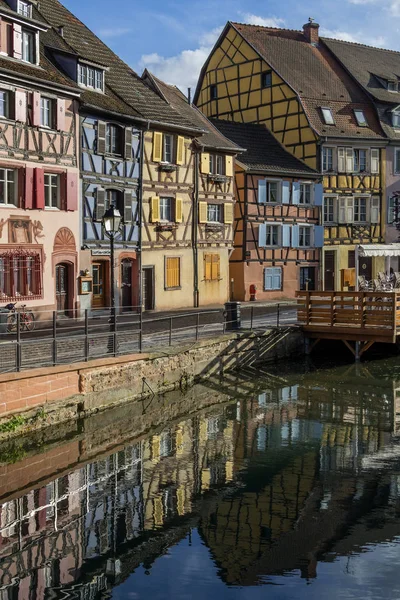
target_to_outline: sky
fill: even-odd
[[[144,1],[131,0],[60,0],[140,75],[146,68],[168,83],[177,85],[186,91],[187,87],[195,88],[199,72],[223,27],[228,20],[260,25],[298,29],[311,17],[320,24],[322,35],[396,50],[400,50],[400,0],[306,0],[302,2],[295,0],[151,0]]]

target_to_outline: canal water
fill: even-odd
[[[381,599],[400,598],[400,360],[391,359],[334,367],[299,362],[212,379],[182,395],[171,395],[130,405],[0,446],[0,600],[101,599],[278,599]]]

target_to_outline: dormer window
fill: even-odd
[[[17,13],[25,17],[31,18],[32,16],[32,7],[30,3],[25,1],[26,0],[18,0]]]
[[[322,114],[325,124],[329,125],[333,125],[335,124],[331,109],[330,108],[322,107],[321,106],[321,110]]]
[[[400,128],[400,109],[392,112],[392,124],[394,128]]]
[[[354,112],[355,118],[358,125],[358,126],[362,127],[366,127],[368,124],[364,114],[363,110],[359,110],[357,108]]]
[[[23,29],[21,33],[22,39],[22,60],[26,62],[33,63],[33,65],[36,61],[35,42],[35,33],[29,30]]]
[[[104,70],[94,67],[90,65],[78,64],[78,84],[83,87],[89,88],[100,91],[104,92]]]
[[[387,83],[387,87],[388,91],[394,92],[398,92],[398,81],[394,80],[388,80]]]

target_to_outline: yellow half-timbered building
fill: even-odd
[[[265,124],[278,140],[296,157],[323,174],[324,204],[321,218],[325,231],[321,286],[327,290],[347,289],[355,285],[355,245],[376,243],[384,241],[385,217],[385,138],[370,99],[337,61],[319,35],[319,26],[310,19],[301,32],[228,22],[202,70],[194,100],[196,104],[207,117],[240,122]],[[371,279],[383,266],[379,257],[360,262],[360,273]]]

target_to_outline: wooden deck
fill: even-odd
[[[358,358],[364,352],[376,342],[395,343],[400,333],[400,294],[395,292],[297,292],[298,312],[297,319],[307,338],[316,340],[314,344],[321,339],[329,339],[342,340]],[[354,349],[348,342],[356,342]]]

